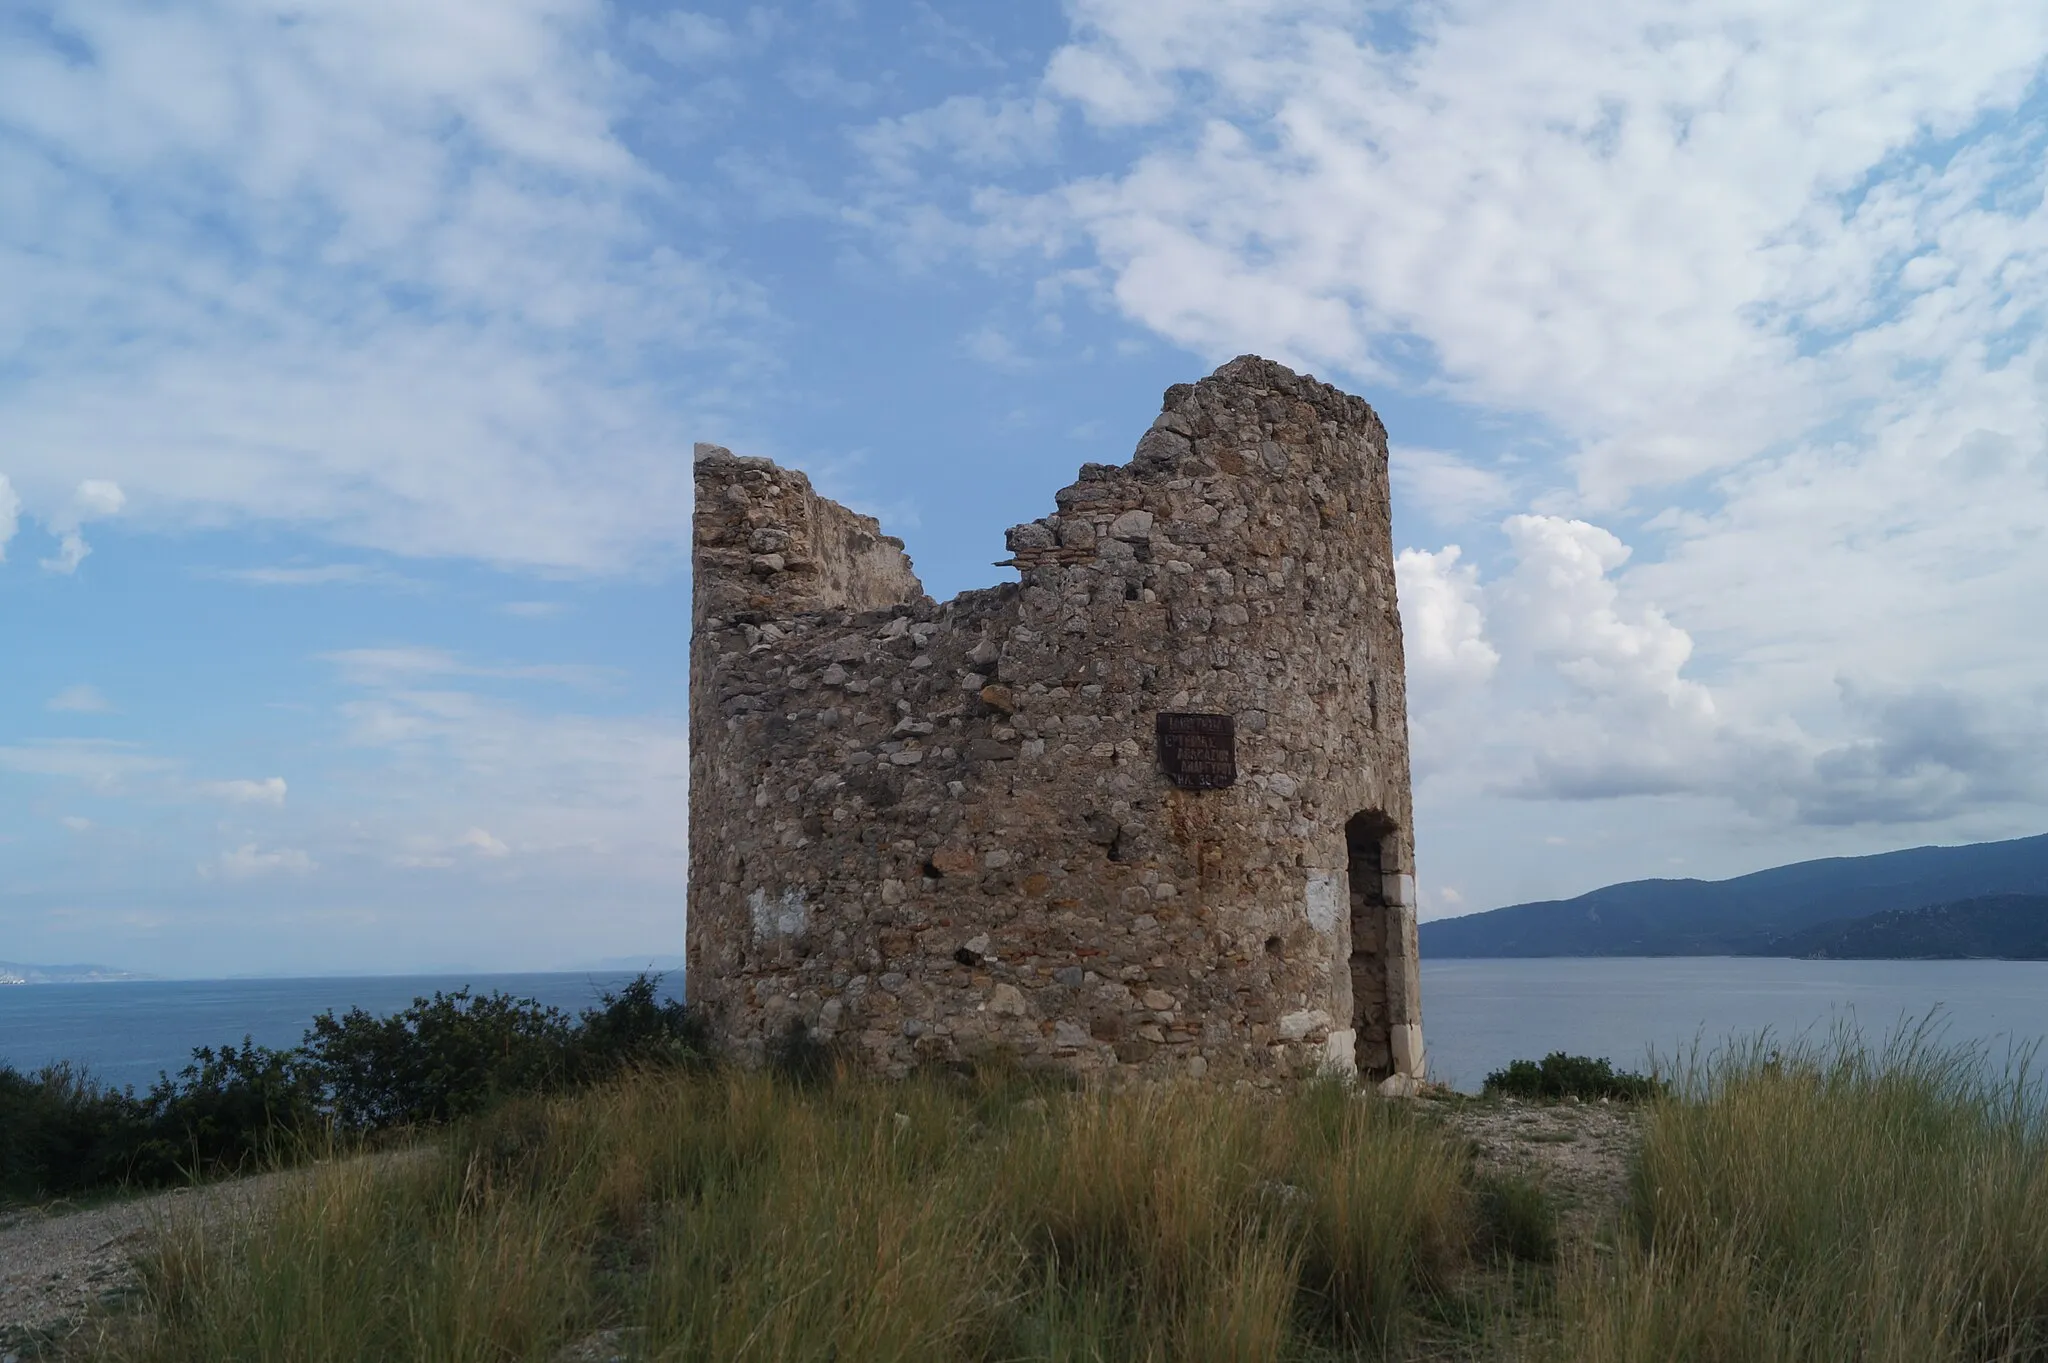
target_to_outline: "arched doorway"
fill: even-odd
[[[1350,934],[1349,968],[1357,1070],[1362,1078],[1378,1081],[1394,1073],[1392,1000],[1389,987],[1390,953],[1399,947],[1395,908],[1387,892],[1388,875],[1399,866],[1396,824],[1379,811],[1366,811],[1355,815],[1346,823]]]

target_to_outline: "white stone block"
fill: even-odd
[[[1420,1080],[1426,1077],[1426,1058],[1420,1024],[1399,1024],[1390,1028],[1390,1042],[1393,1064],[1397,1073]]]

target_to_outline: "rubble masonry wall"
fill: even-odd
[[[736,1049],[755,1053],[796,1020],[892,1073],[997,1047],[1079,1070],[1272,1079],[1320,1066],[1421,1077],[1407,728],[1383,427],[1366,402],[1257,357],[1240,357],[1196,385],[1176,385],[1128,465],[1086,465],[1049,515],[1008,532],[1019,581],[934,604],[877,523],[815,495],[803,474],[700,445],[697,475],[687,989]],[[1225,789],[1179,789],[1168,780],[1154,745],[1160,711],[1234,716],[1236,781]]]

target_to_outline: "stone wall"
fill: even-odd
[[[893,1073],[998,1047],[1079,1069],[1271,1079],[1322,1065],[1373,1076],[1422,1075],[1404,677],[1394,584],[1384,427],[1363,400],[1250,356],[1193,385],[1176,385],[1128,465],[1086,465],[1050,514],[1008,532],[1019,581],[933,604],[878,524],[815,496],[803,475],[700,446],[691,685],[691,853],[688,997],[711,1010],[730,1045],[754,1053],[797,1020]],[[1231,717],[1236,778],[1222,789],[1183,789],[1168,778],[1156,735],[1160,713]]]

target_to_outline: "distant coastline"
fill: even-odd
[[[90,964],[40,965],[27,963],[0,961],[0,987],[52,984],[77,984],[148,980],[157,978],[147,974],[122,970],[107,966]]]
[[[2048,835],[1990,843],[1908,849],[1862,857],[1822,859],[1779,867],[1724,881],[1649,879],[1604,887],[1569,900],[1532,903],[1421,924],[1420,943],[1424,958],[1763,956],[1824,959],[2048,959]]]

